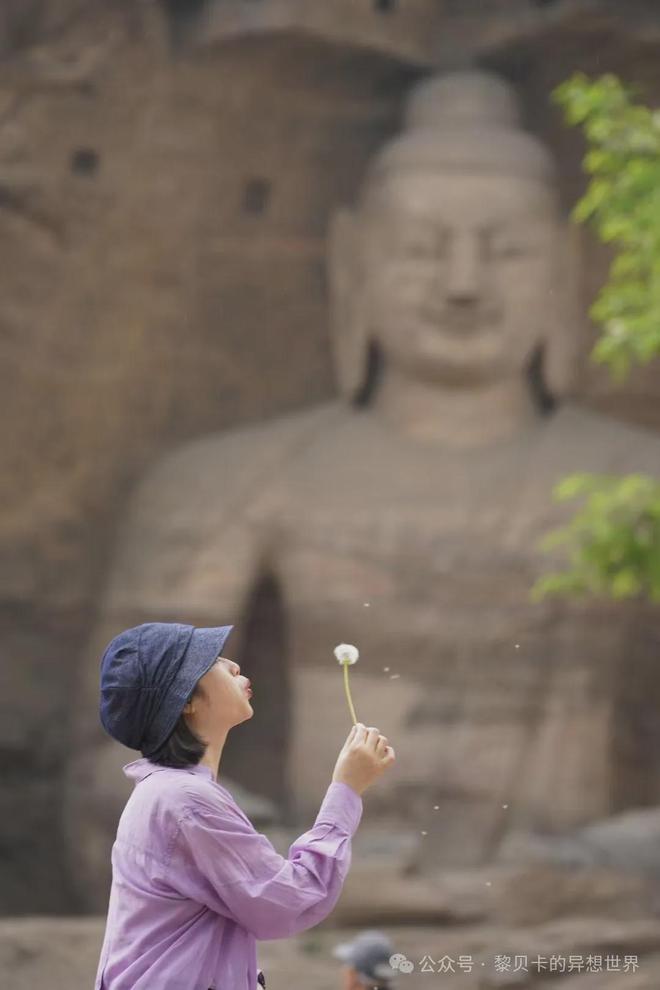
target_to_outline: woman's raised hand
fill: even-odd
[[[358,722],[351,730],[339,754],[332,777],[333,782],[343,782],[350,786],[360,795],[390,766],[395,762],[395,753],[388,740],[376,727],[367,727]]]

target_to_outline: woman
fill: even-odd
[[[253,716],[250,683],[236,663],[221,654],[232,626],[200,628],[178,623],[146,623],[120,633],[108,645],[101,660],[100,717],[105,730],[118,741],[142,752],[142,757],[123,768],[136,785],[121,815],[112,852],[112,878],[106,927],[94,990],[255,990],[266,981],[257,967],[256,940],[284,938],[306,930],[325,919],[337,902],[351,862],[351,839],[362,817],[362,793],[396,759],[393,749],[375,727],[354,726],[340,751],[332,777],[313,827],[293,843],[286,858],[279,855],[265,836],[256,830],[217,777],[228,730]]]

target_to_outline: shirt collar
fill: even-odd
[[[162,771],[172,771],[176,773],[188,773],[206,777],[211,780],[215,780],[214,774],[210,767],[200,764],[183,768],[175,768],[163,766],[153,763],[148,758],[142,757],[123,766],[123,772],[129,779],[133,779],[136,783],[144,779],[152,773]]]

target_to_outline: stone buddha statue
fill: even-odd
[[[118,816],[130,789],[119,768],[137,755],[106,737],[98,723],[98,656],[116,631],[142,621],[175,619],[203,625],[238,624],[230,654],[253,681],[255,716],[228,741],[220,770],[270,798],[283,798],[292,823],[312,820],[350,722],[334,645],[355,642],[361,655],[350,676],[358,719],[384,730],[397,750],[397,766],[365,799],[365,825],[409,829],[429,866],[489,863],[511,829],[561,831],[628,806],[654,803],[660,789],[660,747],[651,745],[660,681],[643,608],[550,600],[532,604],[529,588],[551,562],[538,548],[539,539],[574,510],[552,501],[552,484],[571,471],[652,471],[660,461],[660,438],[569,402],[579,337],[571,299],[572,243],[559,207],[551,157],[539,142],[521,130],[514,93],[497,77],[473,72],[429,78],[412,91],[402,131],[374,158],[354,209],[341,209],[332,221],[328,246],[332,341],[339,395],[335,401],[187,443],[152,468],[139,484],[126,514],[97,628],[82,667],[64,813],[77,877],[102,910],[106,906],[109,854]]]

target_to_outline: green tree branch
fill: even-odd
[[[609,73],[593,81],[578,72],[555,89],[551,98],[562,107],[567,124],[581,127],[589,146],[582,165],[591,178],[585,193],[571,212],[576,223],[589,223],[603,243],[611,243],[617,250],[605,283],[588,313],[602,330],[591,356],[594,361],[605,364],[616,381],[624,380],[633,364],[646,364],[660,354],[660,112],[635,102],[637,91]],[[543,576],[531,589],[534,601],[550,594],[577,596],[596,595],[614,598],[645,597],[660,602],[660,483],[644,475],[620,477],[580,473],[565,478],[553,491],[556,501],[582,497],[583,505],[568,525],[546,536],[540,547],[547,552],[561,546],[567,554],[568,566],[564,571]]]

